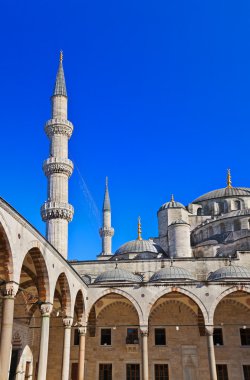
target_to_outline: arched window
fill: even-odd
[[[241,224],[240,220],[235,220],[233,224],[234,226],[234,231],[238,231],[241,230]]]
[[[220,232],[221,234],[226,232],[225,224],[223,223],[221,223],[220,226]]]
[[[202,241],[203,239],[203,231],[200,231],[199,234],[199,240]]]
[[[197,211],[197,216],[201,216],[202,214],[202,208],[199,208]]]
[[[225,213],[224,212],[224,204],[225,203],[221,202],[218,204],[219,208],[219,214]]]
[[[211,225],[208,229],[208,237],[213,236],[214,232],[213,233],[213,228]]]
[[[239,200],[235,200],[234,203],[234,210],[240,210],[241,208],[241,202]]]

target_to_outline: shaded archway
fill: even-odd
[[[139,316],[135,306],[129,299],[122,295],[114,292],[110,292],[96,300],[89,313],[88,318],[86,342],[86,359],[88,363],[85,374],[86,378],[94,379],[100,377],[101,379],[103,373],[112,373],[113,378],[118,378],[123,376],[126,367],[126,363],[131,359],[131,353],[134,360],[141,361],[141,353],[139,321]],[[112,365],[114,353],[120,358],[115,367]]]
[[[167,376],[175,378],[188,378],[197,379],[201,378],[201,372],[209,372],[208,363],[205,361],[200,361],[200,352],[207,353],[207,343],[205,327],[205,317],[199,305],[190,297],[182,292],[172,291],[166,292],[156,299],[151,307],[149,315],[149,333],[148,344],[150,355],[150,360],[149,364],[155,376],[163,373]]]
[[[0,222],[0,284],[3,283],[13,280],[13,260],[9,240],[2,224]]]
[[[249,364],[250,350],[250,293],[246,291],[234,288],[225,292],[224,297],[219,298],[215,308],[213,321],[214,323],[214,334],[215,354],[216,362],[221,366],[216,369],[224,373],[227,373],[229,378],[236,379],[241,378],[244,370],[245,370],[244,365]]]

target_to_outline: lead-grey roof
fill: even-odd
[[[229,279],[227,280],[234,279],[249,279],[250,281],[250,271],[246,268],[242,266],[239,266],[229,265],[225,267],[223,267],[211,273],[208,277],[208,281],[224,280]]]
[[[198,203],[203,202],[203,201],[212,199],[229,197],[240,196],[250,196],[250,188],[238,187],[230,187],[232,188],[225,187],[227,188],[223,188],[211,191],[195,199],[192,203]]]
[[[165,253],[163,249],[158,245],[153,242],[153,240],[134,240],[126,243],[121,246],[120,248],[116,250],[115,255],[119,255],[131,253],[151,252],[154,253]]]
[[[111,211],[111,207],[109,193],[108,184],[108,180],[106,177],[106,182],[105,193],[103,207],[103,211]]]
[[[60,60],[58,69],[56,79],[53,95],[62,95],[67,97],[66,83],[65,80],[63,66],[62,61]]]
[[[184,208],[185,210],[185,206],[182,203],[174,201],[169,201],[171,202],[167,202],[160,207],[158,211],[159,212],[165,209],[174,208]]]
[[[141,277],[134,274],[123,269],[115,268],[115,269],[101,273],[95,280],[94,283],[98,283],[115,282],[124,282],[137,283],[142,281]]]
[[[182,219],[178,219],[174,221],[169,225],[183,224],[189,225],[189,223],[188,223]]]
[[[155,273],[153,275],[150,279],[150,282],[171,281],[174,280],[195,280],[193,276],[185,269],[179,267],[173,266],[168,266],[170,267],[166,267]]]

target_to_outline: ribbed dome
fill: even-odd
[[[170,281],[175,280],[195,280],[193,276],[186,270],[182,268],[173,266],[169,266],[171,267],[166,267],[157,272],[150,278],[150,282]]]
[[[122,269],[115,268],[115,269],[101,273],[95,280],[94,283],[98,283],[115,282],[124,282],[137,283],[142,281],[141,277],[133,274],[133,273],[127,271]]]
[[[230,187],[225,187],[225,188],[214,190],[203,195],[194,200],[192,203],[199,203],[207,200],[219,198],[239,196],[249,196],[250,198],[250,188],[234,187],[228,188]]]
[[[167,202],[160,207],[158,211],[159,212],[165,209],[174,208],[184,208],[185,210],[185,206],[182,203],[174,201],[169,201],[171,202]]]
[[[235,278],[242,279],[250,279],[250,271],[246,268],[241,266],[237,266],[229,265],[230,266],[223,267],[211,273],[208,277],[208,281],[224,280],[237,279]]]
[[[138,239],[126,243],[119,248],[115,253],[115,255],[119,255],[131,253],[140,253],[144,252],[161,253],[165,253],[163,249],[158,245],[153,242],[153,240],[138,240]]]

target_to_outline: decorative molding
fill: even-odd
[[[114,235],[114,228],[110,227],[103,227],[99,229],[99,233],[101,237],[113,237]]]
[[[45,175],[48,176],[55,173],[59,173],[67,175],[69,178],[72,174],[73,170],[73,163],[71,160],[67,159],[58,159],[54,157],[53,157],[44,161],[43,166],[43,170]]]
[[[72,205],[66,203],[52,202],[45,202],[43,206],[41,208],[41,212],[42,220],[45,221],[53,219],[64,219],[68,221],[68,222],[72,221],[74,213],[74,209]]]
[[[78,328],[79,334],[79,335],[86,336],[87,332],[87,327],[86,326],[82,326]]]
[[[57,134],[61,134],[67,136],[68,140],[71,136],[73,131],[73,125],[70,121],[62,119],[49,119],[45,125],[45,131],[48,137],[50,138],[54,135]]]

